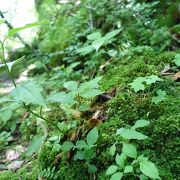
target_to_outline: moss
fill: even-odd
[[[163,68],[164,64],[170,63],[171,64],[174,57],[175,53],[171,52],[161,53],[163,54],[147,53],[134,57],[130,59],[126,58],[117,60],[110,65],[104,75],[101,85],[102,90],[109,91],[114,88],[116,88],[116,95],[107,105],[109,109],[109,118],[106,123],[102,124],[99,129],[102,134],[100,138],[104,139],[104,143],[109,144],[109,148],[116,137],[112,135],[115,134],[117,128],[132,125],[137,120],[141,118],[149,119],[151,121],[151,125],[141,130],[149,136],[148,140],[139,143],[139,150],[150,158],[154,162],[155,162],[159,169],[161,177],[165,179],[177,179],[180,175],[177,173],[180,168],[180,164],[177,158],[177,155],[180,150],[179,132],[179,123],[180,115],[179,110],[180,102],[178,90],[179,90],[179,84],[175,83],[168,79],[164,79],[164,81],[153,87],[150,90],[138,93],[134,93],[127,84],[133,81],[136,77],[154,74],[158,75]],[[165,101],[160,103],[157,105],[153,105],[151,101],[154,91],[159,88],[165,90],[167,94]],[[104,157],[105,150],[99,154],[100,160],[103,157],[107,159],[107,153]],[[103,138],[103,134],[106,134],[106,138]]]
[[[37,167],[36,164],[34,164],[30,166],[28,165],[19,169],[15,172],[8,170],[10,171],[5,171],[0,173],[0,180],[17,180],[21,179],[26,180],[36,180],[38,175]]]
[[[180,143],[178,136],[179,121],[180,117],[179,108],[180,101],[178,91],[179,93],[179,84],[167,79],[153,86],[146,91],[138,93],[134,93],[130,88],[128,84],[134,79],[139,76],[148,76],[152,74],[158,75],[165,63],[171,63],[174,57],[174,53],[168,52],[159,55],[154,53],[151,54],[147,53],[143,55],[135,56],[131,59],[127,58],[116,60],[107,69],[101,83],[101,89],[104,91],[111,91],[111,89],[116,88],[116,96],[111,99],[106,105],[105,109],[108,109],[108,120],[100,125],[98,128],[99,132],[99,136],[97,144],[97,155],[94,163],[98,169],[98,179],[106,179],[105,172],[108,166],[114,163],[114,157],[110,156],[109,152],[109,148],[119,137],[115,136],[117,128],[133,125],[136,120],[143,118],[150,120],[151,124],[147,127],[140,130],[150,137],[146,140],[141,142],[137,142],[138,148],[138,152],[143,154],[151,159],[158,167],[161,177],[165,179],[177,179],[179,176],[178,172],[180,165],[176,157],[179,151]],[[55,166],[56,168],[55,173],[59,179],[77,179],[84,178],[91,179],[90,175],[87,172],[87,168],[84,161],[73,161],[73,158],[68,160],[63,156],[56,165],[54,162],[56,155],[61,152],[54,152],[51,146],[44,146],[40,156],[40,163],[43,169]],[[152,104],[151,100],[154,93],[159,88],[166,91],[167,95],[165,100],[157,105]],[[120,153],[121,147],[117,147]]]
[[[10,171],[3,171],[5,172],[1,172],[0,175],[0,179],[3,180],[18,180],[19,178],[18,177],[14,172]]]

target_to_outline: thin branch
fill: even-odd
[[[7,26],[9,29],[13,29],[13,27],[7,20],[4,15],[2,11],[0,9],[0,16],[4,21],[4,22]],[[22,44],[24,44],[28,49],[32,49],[31,48],[23,39],[19,34],[14,35],[20,40]]]

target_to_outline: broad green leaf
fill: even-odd
[[[128,139],[128,140],[132,139],[143,140],[149,138],[143,134],[132,129],[129,129],[121,128],[117,130],[117,135],[121,135],[124,139]]]
[[[68,94],[64,92],[58,92],[60,93],[56,93],[49,96],[48,100],[52,102],[54,102],[66,104],[74,105],[76,102],[72,96],[71,94]]]
[[[145,89],[145,85],[144,87],[143,83],[145,80],[145,78],[141,77],[137,77],[139,78],[136,78],[133,82],[128,85],[130,85],[132,89],[134,89],[135,92],[137,92],[141,90],[144,90]]]
[[[112,165],[107,169],[106,174],[106,175],[110,175],[113,174],[117,171],[118,167],[119,166],[113,165]]]
[[[106,44],[107,43],[121,31],[121,29],[116,29],[118,30],[114,30],[108,33],[104,36],[105,40]]]
[[[148,177],[143,174],[140,174],[139,177],[140,180],[148,180]]]
[[[13,66],[14,65],[21,61],[26,57],[24,56],[12,62],[8,62],[7,65],[9,70],[11,71]],[[0,68],[4,68],[5,66],[5,64],[0,64]]]
[[[143,161],[141,162],[140,163],[140,168],[141,172],[150,178],[155,179],[160,179],[157,167],[154,165],[155,164],[149,161]]]
[[[87,148],[88,148],[88,147],[87,143],[83,140],[80,140],[76,142],[76,148],[80,149]]]
[[[111,180],[121,180],[123,176],[123,173],[122,172],[118,172],[114,174],[113,174],[110,179]]]
[[[175,64],[179,67],[180,65],[180,54],[176,54],[174,60],[173,60]]]
[[[148,161],[148,158],[146,157],[143,156],[145,155],[140,155],[139,157],[138,155],[137,161],[141,162],[146,161]]]
[[[74,147],[74,144],[71,142],[66,142],[62,145],[61,150],[64,152],[66,152],[70,150]]]
[[[6,122],[11,119],[11,118],[13,114],[13,112],[10,108],[9,110],[1,111],[0,112],[0,120],[3,120],[1,121]]]
[[[102,78],[103,77],[99,77],[95,78],[89,81],[82,83],[81,84],[78,91],[79,91],[80,94],[82,94],[88,91],[99,87],[98,82],[99,84],[99,82]]]
[[[95,165],[89,164],[88,167],[88,173],[93,173],[93,174],[97,172],[97,167]]]
[[[127,143],[123,142],[123,146],[122,151],[125,155],[133,158],[136,159],[137,155],[137,151],[135,146],[132,144]]]
[[[92,42],[92,47],[93,47],[96,49],[96,53],[98,51],[100,47],[104,44],[105,40],[104,38],[100,38]]]
[[[91,146],[95,144],[97,140],[99,135],[98,136],[98,131],[96,127],[94,128],[88,133],[87,138],[87,143],[90,147]]]
[[[110,153],[112,157],[114,155],[116,151],[116,147],[114,143],[110,148]]]
[[[109,50],[108,53],[109,56],[113,57],[117,55],[118,53],[118,51],[116,50]]]
[[[84,149],[84,158],[89,164],[91,160],[92,159],[96,156],[96,153],[91,149]]]
[[[2,97],[1,99],[0,97],[0,103],[7,102],[13,102],[14,100],[10,98],[6,97]]]
[[[76,161],[77,160],[81,160],[85,159],[84,155],[84,151],[77,151],[75,155],[74,156],[74,160]]]
[[[142,120],[137,120],[134,125],[133,127],[132,125],[132,129],[136,130],[135,129],[137,128],[144,127],[150,124],[150,121],[145,120],[141,119]]]
[[[41,93],[42,89],[36,84],[34,82],[28,81],[30,82],[24,82],[26,83],[22,84],[19,86],[13,89],[11,93],[11,97],[17,102],[22,102],[30,104],[40,105],[42,106],[46,106],[45,101]]]
[[[90,40],[96,40],[100,38],[101,38],[101,33],[100,32],[97,32],[93,33],[87,36],[87,39]]]
[[[127,165],[126,167],[125,165],[124,172],[125,173],[131,173],[133,170],[133,166],[129,165]]]
[[[90,90],[82,94],[80,94],[81,97],[86,98],[92,98],[97,96],[103,93],[101,92],[103,91],[101,91],[97,89],[93,89],[91,90]]]
[[[26,150],[26,155],[29,156],[33,154],[33,153],[37,153],[39,150],[39,149],[45,140],[47,138],[44,136],[40,136],[33,138],[33,139],[30,145],[29,146],[27,152]]]
[[[145,80],[147,84],[152,84],[158,81],[164,81],[162,79],[155,75],[153,75],[146,77],[146,79]]]
[[[75,81],[67,81],[69,82],[65,82],[63,85],[65,88],[71,91],[76,91],[78,88],[78,83]]]
[[[28,24],[22,27],[11,29],[9,31],[7,36],[8,38],[11,37],[17,33],[18,33],[23,30],[37,26],[44,24],[42,23],[30,23],[32,24]]]
[[[123,153],[119,154],[121,155],[117,154],[115,159],[117,164],[119,165],[122,170],[124,167],[125,162],[126,158],[126,155]]]
[[[167,92],[163,91],[161,89],[156,92],[157,94],[157,96],[153,96],[152,98],[152,102],[156,104],[160,103],[161,102],[165,99],[166,93]]]
[[[90,106],[87,104],[81,104],[79,108],[80,111],[84,112],[90,109]]]
[[[93,51],[94,51],[94,49],[92,45],[87,45],[89,46],[86,46],[77,50],[77,53],[79,53],[83,55],[85,55]]]

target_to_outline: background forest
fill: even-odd
[[[0,26],[5,26],[8,30],[6,35],[2,29],[0,33],[0,180],[90,180],[121,180],[142,180],[153,179],[180,180],[180,141],[179,137],[180,119],[180,6],[179,0],[161,0],[157,1],[147,0],[35,0],[35,9],[38,21],[23,27],[13,27],[6,17],[6,12],[0,11]],[[16,42],[21,42],[21,46],[17,47]]]

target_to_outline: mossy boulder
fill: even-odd
[[[108,167],[112,164],[114,164],[114,157],[111,156],[109,152],[109,147],[114,144],[116,140],[122,140],[115,135],[118,128],[130,126],[134,124],[137,119],[146,119],[150,121],[150,125],[139,130],[147,135],[148,139],[136,142],[139,154],[143,154],[148,157],[151,161],[155,163],[159,170],[160,176],[164,179],[178,179],[179,176],[178,171],[180,168],[180,164],[177,157],[180,149],[179,132],[179,126],[180,114],[179,110],[180,102],[180,96],[179,92],[180,86],[179,82],[175,82],[169,77],[164,77],[160,75],[160,73],[164,67],[165,64],[169,64],[173,67],[173,59],[176,53],[168,52],[157,54],[152,52],[150,53],[145,53],[141,55],[134,55],[131,57],[120,58],[112,62],[102,74],[103,78],[100,86],[103,91],[109,93],[115,90],[116,94],[111,100],[104,104],[98,101],[98,106],[102,106],[108,114],[108,119],[100,125],[98,126],[99,134],[97,145],[97,155],[92,163],[96,165],[98,169],[98,179],[109,179],[105,174]],[[87,168],[84,161],[73,161],[73,153],[71,158],[67,159],[63,156],[56,165],[56,174],[59,179],[75,179],[92,179],[91,175],[87,173]],[[154,84],[147,89],[136,93],[131,88],[129,85],[133,80],[140,76],[145,77],[153,74],[158,76],[164,80],[155,84]],[[40,156],[41,164],[43,168],[51,167],[59,152],[54,153],[50,147],[44,147]],[[167,93],[165,100],[157,104],[153,104],[151,100],[157,89],[161,89]],[[121,152],[121,145],[117,146],[119,153]],[[172,71],[175,72],[179,69],[172,67]]]

